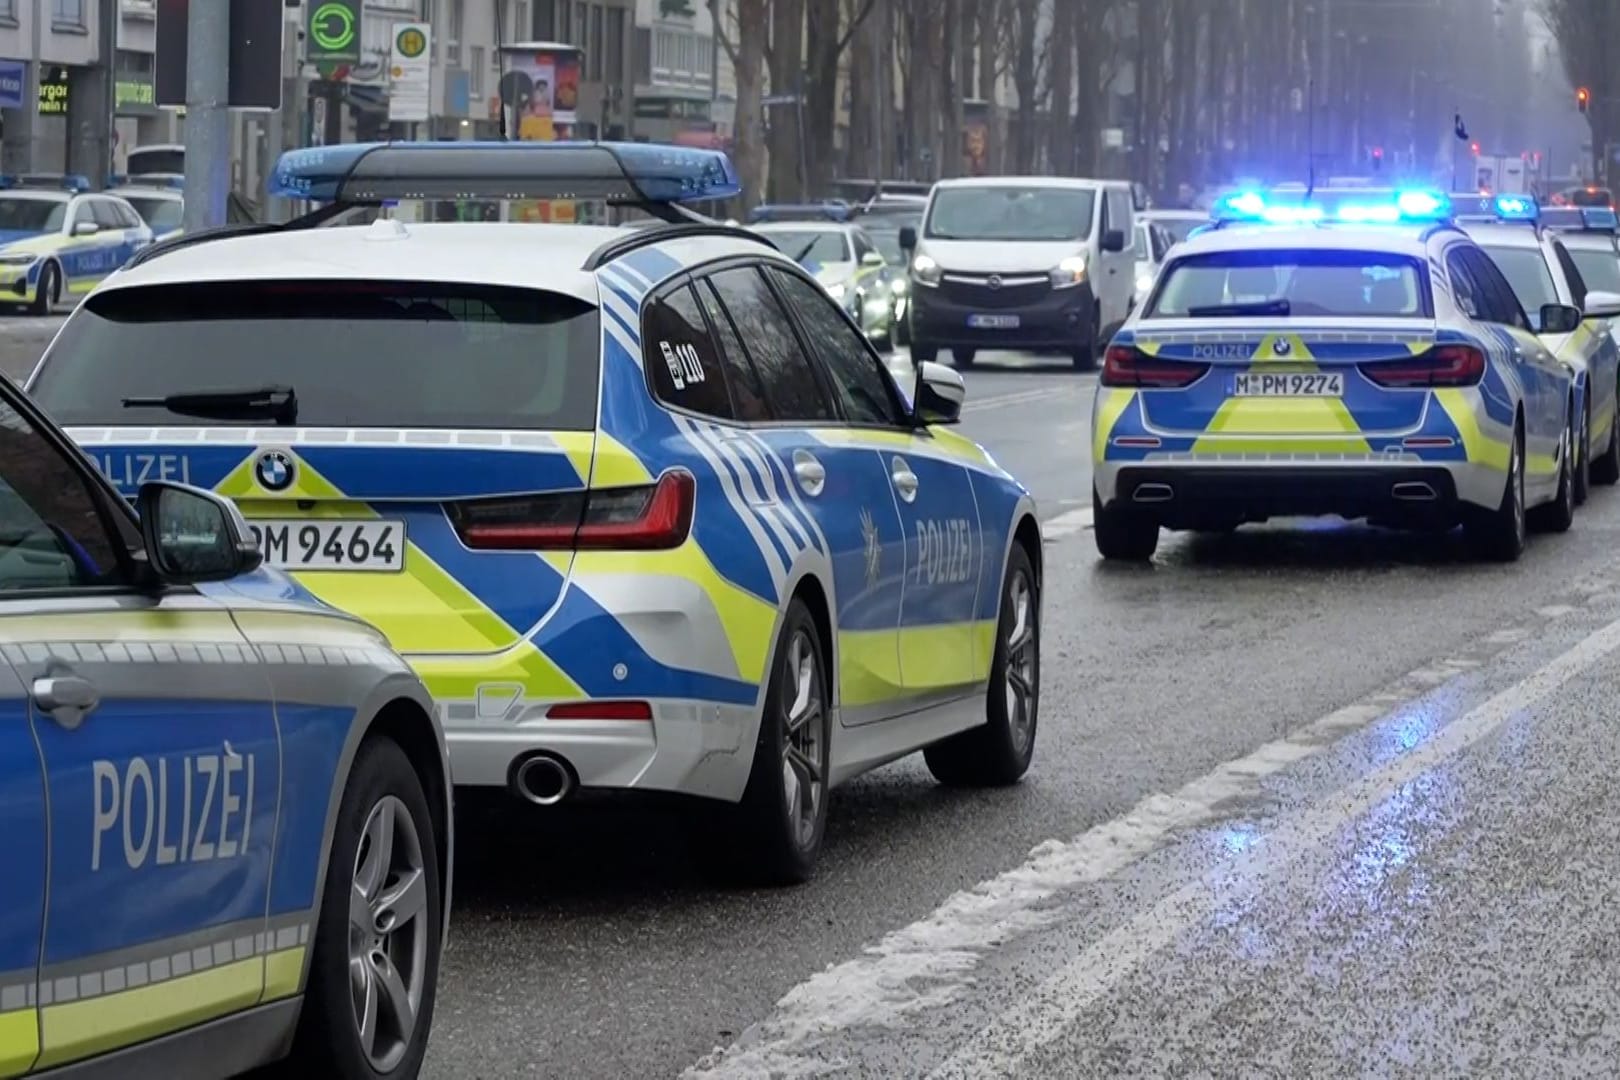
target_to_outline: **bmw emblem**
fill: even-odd
[[[1287,356],[1291,351],[1291,344],[1286,338],[1277,338],[1273,344],[1273,351],[1276,356]]]
[[[1001,288],[1003,283],[1002,278],[998,275],[991,275],[987,281],[987,285],[990,290],[995,291]]]
[[[278,450],[270,450],[261,455],[255,467],[255,475],[258,482],[266,490],[278,492],[288,489],[294,482],[296,469],[293,460],[288,453]]]

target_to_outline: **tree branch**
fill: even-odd
[[[861,5],[854,14],[851,19],[848,27],[837,43],[835,49],[835,56],[842,56],[849,45],[853,37],[872,12],[877,0],[861,0]]]
[[[727,9],[723,14],[719,9],[720,0],[708,0],[708,6],[715,35],[729,59],[734,68],[740,65],[740,54],[730,35],[726,31],[724,23],[726,18],[730,16],[730,5],[727,3]]]

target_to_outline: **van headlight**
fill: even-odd
[[[1063,289],[1081,284],[1086,280],[1087,264],[1085,257],[1077,255],[1065,258],[1051,272],[1051,284],[1054,289]]]
[[[842,301],[845,297],[847,289],[845,283],[832,283],[825,286],[826,291],[831,298],[835,300]]]
[[[1153,286],[1154,278],[1152,274],[1145,273],[1138,276],[1136,282],[1136,289],[1139,295],[1145,295]]]
[[[933,258],[925,254],[917,254],[913,260],[911,270],[912,276],[919,285],[934,286],[938,284],[942,275],[941,267]]]

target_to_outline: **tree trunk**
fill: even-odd
[[[1013,52],[1013,81],[1018,100],[1014,131],[1014,172],[1026,175],[1034,171],[1037,152],[1037,119],[1039,107],[1037,54],[1036,43],[1039,0],[1014,0],[1015,30]]]
[[[1052,28],[1048,46],[1048,80],[1050,91],[1048,99],[1047,156],[1050,168],[1060,176],[1074,175],[1076,168],[1075,135],[1073,115],[1076,18],[1079,14],[1079,4],[1074,0],[1055,4],[1052,13]]]
[[[737,55],[735,64],[736,96],[733,149],[734,159],[743,187],[742,200],[745,211],[764,200],[766,186],[766,145],[763,104],[763,78],[768,28],[768,0],[736,0],[738,11]]]
[[[941,178],[961,176],[966,172],[963,145],[964,112],[963,105],[964,93],[959,78],[961,31],[959,20],[964,0],[943,0],[939,31],[939,52],[940,94],[944,105],[939,164]]]
[[[806,120],[806,108],[791,104],[777,104],[767,110],[769,129],[769,199],[780,202],[800,202],[804,200],[801,147],[808,134],[800,125]],[[769,0],[771,39],[770,62],[770,91],[773,96],[803,94],[806,81],[803,76],[805,0]]]
[[[808,195],[819,197],[827,193],[833,170],[839,87],[839,41],[842,25],[840,0],[808,0],[806,6],[807,24],[805,46],[807,76],[805,106]]]
[[[1004,120],[997,103],[996,93],[1001,59],[1000,39],[1001,15],[1006,0],[983,0],[978,5],[975,32],[975,43],[977,51],[977,96],[987,103],[987,140],[986,169],[992,175],[1004,171],[1005,149]]]

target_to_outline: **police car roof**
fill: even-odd
[[[936,190],[956,188],[1011,187],[1066,188],[1072,189],[1093,190],[1106,186],[1129,187],[1128,182],[1064,177],[1031,175],[1025,176],[965,177],[938,180],[934,186]]]
[[[106,193],[119,196],[134,195],[171,199],[175,201],[183,201],[183,192],[174,188],[161,186],[136,183],[129,183],[116,185],[107,189]]]
[[[1540,248],[1542,238],[1538,230],[1527,224],[1493,223],[1468,223],[1463,226],[1465,232],[1478,243],[1484,246],[1520,248]]]
[[[216,239],[183,247],[125,269],[107,280],[104,289],[166,284],[303,279],[378,280],[490,285],[551,290],[595,303],[600,295],[592,273],[581,269],[588,257],[605,243],[637,234],[640,230],[602,226],[519,223],[405,223],[382,219],[369,225],[295,229]],[[767,244],[722,236],[673,238],[660,247],[681,263],[732,254],[773,255]]]
[[[847,232],[857,227],[853,222],[836,222],[816,219],[818,220],[783,220],[753,223],[747,227],[752,231],[765,233],[776,232],[792,232],[796,233],[809,232]]]
[[[1422,257],[1426,251],[1426,236],[1437,225],[1427,222],[1411,224],[1369,226],[1357,225],[1283,226],[1237,223],[1191,236],[1175,247],[1176,256],[1183,257],[1228,251],[1303,250],[1360,251]]]
[[[33,187],[0,189],[0,197],[7,198],[65,202],[71,199],[79,193],[63,189],[45,189]]]
[[[1572,250],[1593,250],[1614,251],[1616,244],[1616,234],[1598,231],[1552,230],[1564,246]]]

